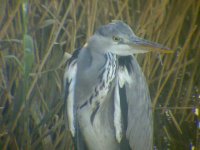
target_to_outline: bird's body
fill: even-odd
[[[152,149],[153,130],[152,117],[151,102],[145,78],[135,58],[131,54],[135,52],[128,52],[132,49],[124,43],[130,42],[126,40],[136,37],[132,31],[127,25],[120,21],[102,27],[95,33],[84,47],[76,51],[68,62],[68,65],[64,76],[65,84],[65,96],[67,112],[68,126],[71,133],[74,138],[77,149],[102,150],[116,150],[121,149],[148,150]],[[138,42],[136,39],[136,47]],[[142,52],[147,49],[142,49]]]
[[[87,49],[82,49],[79,55],[80,58],[77,62],[77,78],[76,83],[82,85],[75,87],[75,92],[80,94],[75,95],[75,99],[81,99],[77,104],[78,108],[77,109],[77,118],[81,118],[78,120],[78,124],[84,137],[92,137],[90,138],[84,138],[87,144],[90,149],[108,149],[106,142],[112,143],[116,142],[114,137],[113,126],[110,122],[108,115],[111,113],[109,107],[103,107],[108,106],[110,102],[109,97],[111,97],[112,92],[110,87],[112,86],[112,81],[114,81],[116,70],[114,66],[116,66],[116,57],[111,59],[114,61],[108,59],[109,56],[113,58],[112,54],[105,54],[104,56],[91,52]],[[100,129],[104,124],[106,128],[102,132]],[[99,146],[93,143],[102,143],[100,148]],[[89,66],[93,66],[92,62],[93,63],[98,64],[93,67],[86,67]],[[106,136],[107,141],[101,142],[101,139],[104,140]],[[98,58],[98,59],[91,61],[90,58]],[[86,66],[85,67],[85,63],[91,63]],[[83,68],[79,70],[78,68]],[[116,149],[116,146],[113,148]],[[116,144],[111,144],[114,145]]]

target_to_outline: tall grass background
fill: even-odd
[[[33,149],[64,149],[69,150],[74,148],[69,132],[65,128],[65,124],[63,112],[63,74],[66,62],[72,52],[77,48],[81,47],[92,34],[96,28],[113,20],[122,20],[131,26],[137,36],[166,45],[174,50],[174,54],[169,54],[149,53],[136,56],[143,70],[149,85],[152,101],[152,105],[154,113],[154,149],[159,150],[179,150],[200,149],[200,116],[199,112],[200,106],[200,0],[100,0],[51,0],[47,1],[35,0],[0,0],[0,112],[0,149],[6,150]]]

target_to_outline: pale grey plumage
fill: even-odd
[[[153,47],[157,49],[167,49],[160,45],[138,38],[133,32],[130,27],[121,21],[116,21],[107,25],[100,27],[84,46],[84,47],[76,51],[68,63],[64,77],[65,89],[65,97],[67,113],[68,127],[75,139],[75,143],[78,149],[103,150],[131,149],[138,150],[148,150],[152,149],[153,135],[153,131],[151,103],[147,84],[144,76],[136,60],[131,54],[148,52],[148,47]]]

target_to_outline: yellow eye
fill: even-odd
[[[121,38],[117,36],[114,36],[112,37],[113,41],[117,42],[121,41]]]

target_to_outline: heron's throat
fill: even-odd
[[[89,108],[91,113],[90,117],[91,125],[94,122],[96,115],[103,105],[104,101],[105,102],[108,95],[109,91],[111,91],[112,82],[113,82],[116,76],[117,59],[115,55],[111,53],[107,53],[101,56],[104,57],[104,62],[98,70],[98,73],[96,79],[98,79],[98,83],[97,81],[93,86],[91,94],[87,97],[87,99],[84,103],[80,105],[80,109],[81,109],[86,106],[89,105]],[[98,60],[93,60],[92,64],[95,61],[99,61]],[[94,66],[94,65],[95,64],[91,65]]]
[[[111,88],[112,81],[113,81],[116,75],[116,63],[117,63],[116,59],[116,55],[114,55],[110,53],[106,53],[104,57],[105,57],[106,61],[105,65],[102,67],[101,72],[99,75],[99,82],[95,87],[93,92],[90,98],[90,102],[92,106],[92,111],[93,109],[91,116],[91,123],[93,123],[95,116],[98,111],[98,110],[102,105],[105,102],[106,98],[107,95]]]

